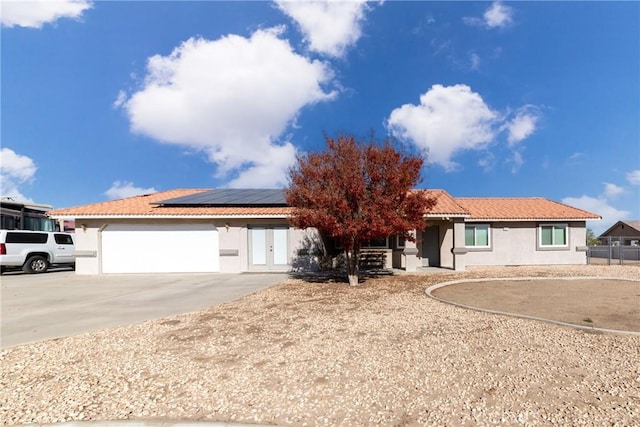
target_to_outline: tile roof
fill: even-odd
[[[427,213],[426,215],[431,217],[435,216],[439,217],[444,216],[468,216],[469,214],[466,210],[455,201],[453,197],[444,190],[435,189],[433,190],[413,190],[416,191],[423,191],[427,197],[434,199],[435,203]]]
[[[49,215],[55,217],[97,218],[110,217],[250,217],[286,217],[292,213],[291,207],[186,206],[161,206],[159,202],[209,191],[209,189],[178,189],[145,195],[141,195],[122,199],[49,211]],[[435,199],[435,205],[426,213],[426,217],[463,217],[468,221],[491,220],[577,220],[600,219],[600,216],[563,204],[542,198],[454,198],[443,190],[413,190],[424,191],[427,196]]]
[[[457,203],[470,213],[470,217],[467,218],[468,221],[481,220],[584,220],[601,219],[601,217],[592,213],[544,198],[472,198],[463,197],[454,199]]]
[[[158,202],[208,191],[210,189],[178,189],[98,203],[60,209],[49,212],[49,216],[58,217],[117,217],[128,216],[132,217],[143,216],[224,216],[228,217],[239,216],[277,216],[287,217],[292,209],[287,207],[182,207],[159,206]]]

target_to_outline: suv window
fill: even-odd
[[[63,244],[72,245],[73,243],[72,237],[66,234],[55,234],[54,237],[57,244]]]
[[[11,232],[7,232],[6,239],[6,243],[15,243],[38,244],[43,244],[47,242],[48,238],[48,233],[33,233]]]

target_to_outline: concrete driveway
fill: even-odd
[[[287,274],[148,274],[91,276],[77,275],[72,271],[52,271],[42,274],[9,273],[0,276],[1,286],[0,300],[1,314],[0,348],[6,348],[37,341],[73,335],[200,310],[218,304],[231,301],[281,282],[287,278]]]

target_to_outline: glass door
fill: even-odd
[[[289,265],[288,254],[288,227],[284,226],[255,226],[249,228],[249,255],[250,253],[249,265],[251,269],[276,270],[286,269]]]

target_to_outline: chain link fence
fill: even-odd
[[[604,264],[609,265],[618,264],[622,265],[627,264],[640,264],[640,237],[636,236],[617,236],[613,237],[600,238],[600,245],[589,246],[587,254],[587,260],[589,264]]]

